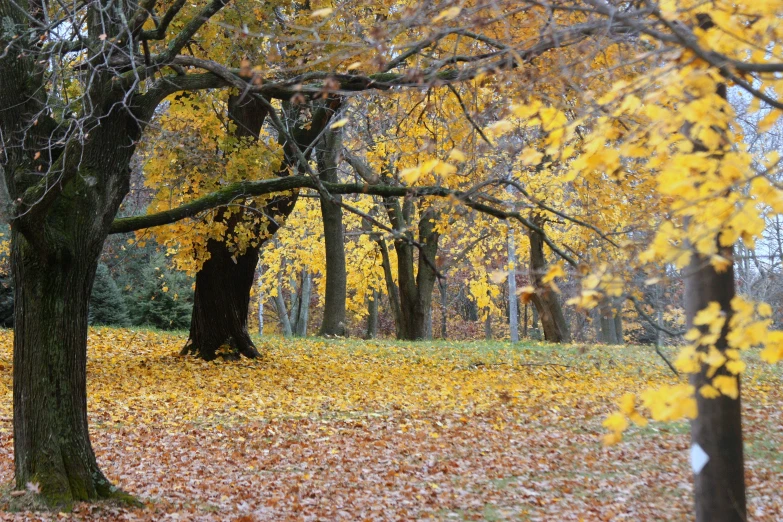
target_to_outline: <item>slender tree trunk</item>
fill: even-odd
[[[543,234],[529,229],[530,251],[530,266],[531,278],[537,291],[531,298],[537,310],[542,324],[545,339],[550,342],[561,343],[570,343],[570,333],[557,296],[548,285],[542,284],[542,278],[546,271],[546,263],[543,248],[544,243]],[[533,220],[540,228],[544,223],[539,220]]]
[[[282,285],[278,281],[277,290],[277,294],[274,301],[281,325],[281,329],[284,337],[291,337],[293,334],[293,330],[283,295],[282,290]]]
[[[394,243],[397,256],[401,324],[398,328],[398,339],[411,340],[427,339],[431,337],[431,317],[432,297],[436,276],[431,264],[434,264],[438,246],[439,234],[435,231],[434,222],[436,215],[433,210],[427,209],[420,217],[418,227],[418,239],[422,246],[416,263],[414,259],[414,247],[403,238],[395,239]],[[401,207],[396,200],[386,200],[385,204],[392,224],[396,230],[404,231],[410,222],[414,211],[412,199],[406,199]]]
[[[325,248],[326,276],[323,320],[319,332],[320,336],[346,336],[346,315],[347,281],[345,253],[345,241],[342,217],[341,196],[332,194],[333,201],[322,196],[320,200],[323,222]],[[338,182],[338,171],[339,155],[342,144],[342,129],[326,130],[321,142],[321,147],[317,154],[319,174],[323,181]]]
[[[302,271],[301,295],[298,301],[297,307],[298,311],[295,324],[294,333],[297,337],[306,337],[307,333],[307,328],[309,320],[309,310],[311,297],[312,281],[312,277],[310,273],[305,270]]]
[[[484,324],[485,334],[485,340],[490,341],[492,340],[492,329],[491,316],[488,310],[485,320]]]
[[[257,313],[258,323],[259,335],[263,335],[264,325],[264,320],[263,316],[264,310],[264,294],[262,288],[262,280],[261,276],[263,272],[259,269],[258,288],[258,308]]]
[[[518,313],[518,297],[516,291],[516,252],[513,233],[513,229],[509,226],[508,235],[508,261],[510,266],[508,278],[509,304],[509,318],[510,338],[511,342],[519,342]]]
[[[368,314],[365,338],[368,339],[375,339],[377,336],[378,325],[379,297],[380,297],[377,291],[373,290],[371,297],[368,300]]]
[[[738,522],[747,520],[745,491],[741,407],[741,400],[739,396],[735,399],[722,395],[718,398],[706,399],[697,391],[704,385],[713,381],[705,375],[709,367],[705,367],[701,372],[691,376],[691,384],[695,387],[698,415],[691,423],[693,445],[698,444],[710,459],[702,470],[695,474],[695,486],[696,522]],[[733,266],[721,273],[714,269],[709,260],[695,254],[684,276],[685,286],[685,303],[687,327],[692,329],[694,316],[712,302],[719,303],[726,319],[724,328],[716,345],[717,350],[724,351],[729,347],[726,338],[732,313],[731,301],[735,294],[735,282]],[[721,248],[720,254],[727,259],[733,259],[732,248]],[[723,366],[715,375],[730,375]]]
[[[445,340],[447,337],[447,308],[448,304],[447,285],[445,279],[442,279],[439,283],[439,289],[441,309],[441,338]]]
[[[404,339],[402,328],[403,322],[399,291],[397,286],[394,281],[393,276],[388,248],[385,239],[381,237],[377,239],[377,243],[381,252],[382,262],[387,290],[387,294],[389,298],[389,303],[393,314],[397,339]]]

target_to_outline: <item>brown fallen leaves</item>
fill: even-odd
[[[91,332],[89,374],[91,432],[98,459],[108,477],[147,503],[143,510],[81,504],[70,514],[3,514],[2,520],[322,520],[683,520],[691,516],[690,473],[687,466],[687,425],[672,424],[633,428],[622,443],[607,449],[601,445],[601,421],[624,392],[674,381],[646,348],[587,349],[523,346],[512,350],[506,345],[297,340],[264,340],[268,356],[260,361],[205,363],[175,356],[182,336],[127,330],[98,329]],[[751,363],[747,392],[746,422],[750,511],[755,520],[783,520],[783,499],[779,493],[783,478],[783,419],[778,376],[768,367]],[[11,480],[13,472],[11,429],[11,334],[3,331],[0,335],[0,420],[0,480]]]

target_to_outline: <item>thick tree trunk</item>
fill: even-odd
[[[235,358],[241,355],[251,358],[260,356],[248,333],[248,324],[250,293],[258,260],[258,249],[248,248],[244,254],[238,255],[231,252],[223,241],[209,240],[207,248],[211,256],[197,274],[193,310],[189,340],[183,349],[182,354],[192,354],[209,361],[216,358],[221,347],[225,346],[230,350],[221,354],[227,358]]]
[[[345,253],[345,243],[342,216],[342,208],[338,202],[342,200],[340,195],[332,195],[333,201],[322,196],[320,198],[323,222],[326,270],[324,313],[319,335],[324,336],[346,336],[346,315],[347,281]],[[342,144],[342,129],[326,130],[321,142],[321,147],[317,154],[317,160],[320,178],[325,181],[337,182],[339,155]]]
[[[532,301],[538,312],[543,329],[545,339],[550,342],[561,343],[570,343],[570,333],[557,296],[549,286],[542,283],[542,278],[546,271],[546,263],[543,248],[544,242],[542,234],[529,229],[530,251],[530,273],[536,292],[532,297]],[[540,228],[544,223],[539,220],[533,220]]]
[[[707,366],[702,372],[691,376],[691,384],[695,387],[698,415],[691,423],[693,445],[698,444],[710,459],[702,470],[695,474],[695,486],[696,522],[738,522],[746,520],[746,505],[741,410],[741,398],[733,399],[724,395],[711,399],[704,398],[698,391],[703,385],[713,381],[706,376]],[[709,260],[695,254],[684,276],[685,286],[685,303],[687,327],[692,329],[694,316],[712,302],[719,303],[727,321],[716,345],[717,350],[724,351],[728,348],[726,337],[732,313],[731,301],[736,293],[733,266],[721,273],[716,272]],[[720,254],[727,259],[733,259],[731,248],[723,248]],[[724,366],[715,375],[729,375]]]
[[[86,353],[88,305],[99,253],[94,242],[82,250],[63,249],[54,256],[43,259],[19,232],[13,232],[13,267],[15,280],[22,283],[15,286],[16,320],[14,338],[14,440],[16,489],[24,490],[28,482],[39,485],[48,503],[52,505],[66,505],[77,500],[90,500],[112,496],[113,488],[98,467],[88,434],[86,386]]]

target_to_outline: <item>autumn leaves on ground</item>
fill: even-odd
[[[621,443],[604,449],[602,422],[625,392],[675,381],[651,347],[559,347],[531,344],[362,341],[261,339],[268,355],[260,361],[208,362],[177,356],[183,335],[116,329],[92,329],[88,349],[89,412],[94,445],[104,471],[117,484],[146,503],[143,509],[84,504],[70,514],[6,514],[7,519],[192,520],[411,520],[426,518],[449,520],[683,520],[692,516],[687,424],[655,424],[632,429]],[[757,521],[783,519],[783,480],[783,396],[775,370],[752,361],[744,385],[750,512]],[[11,331],[0,332],[0,418],[0,480],[10,482],[13,476],[13,447],[11,433]]]

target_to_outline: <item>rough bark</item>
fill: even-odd
[[[330,199],[321,194],[320,201],[322,214],[325,249],[326,279],[325,284],[324,314],[318,335],[325,336],[346,336],[346,315],[347,281],[345,253],[345,244],[340,195],[332,195]],[[325,181],[338,182],[339,153],[342,146],[342,128],[334,130],[326,130],[317,154],[317,161],[320,178]]]
[[[707,464],[695,477],[696,522],[737,522],[746,520],[746,507],[741,409],[741,398],[733,399],[725,395],[712,399],[706,399],[697,391],[696,396],[698,415],[691,423],[693,444],[699,444],[709,457]],[[692,329],[694,316],[712,302],[718,302],[726,318],[726,324],[716,345],[717,350],[724,351],[729,347],[726,338],[732,313],[731,301],[735,294],[735,282],[733,266],[720,274],[714,269],[709,260],[695,254],[684,276],[685,286],[685,303],[687,327]],[[701,372],[691,376],[691,383],[697,390],[713,380],[706,376],[707,366]],[[728,259],[733,259],[731,248],[722,248],[721,255]],[[729,375],[724,366],[715,375]]]
[[[570,333],[557,296],[549,286],[542,283],[543,276],[546,272],[546,262],[543,249],[544,241],[542,233],[529,229],[528,234],[530,245],[530,276],[536,291],[531,299],[539,315],[543,329],[545,339],[550,342],[559,343],[570,343]],[[536,225],[543,228],[543,222],[536,220]]]

